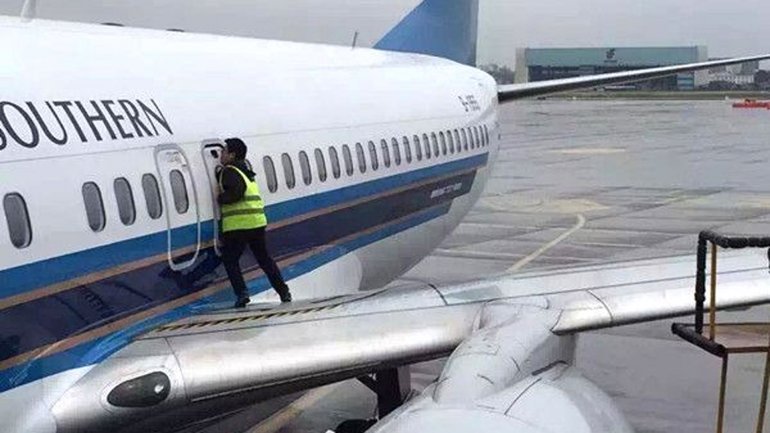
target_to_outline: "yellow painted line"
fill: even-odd
[[[586,222],[586,219],[581,213],[576,216],[578,220],[576,225],[552,241],[544,245],[536,251],[520,260],[507,270],[507,272],[515,272],[520,270],[533,261],[560,243],[565,240],[584,227]]]
[[[338,383],[312,390],[268,418],[264,420],[245,433],[276,433],[307,410],[322,400],[336,390],[341,385]]]

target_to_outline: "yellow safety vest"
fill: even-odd
[[[264,203],[260,195],[259,187],[256,182],[251,180],[240,170],[236,167],[232,166],[226,166],[237,171],[245,182],[246,188],[243,198],[235,203],[221,205],[222,221],[222,232],[253,229],[264,227],[268,224],[264,209]],[[222,187],[222,181],[220,177],[220,187]]]

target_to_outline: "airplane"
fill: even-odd
[[[372,432],[481,430],[619,432],[632,431],[609,397],[571,366],[578,332],[693,313],[691,258],[654,260],[489,278],[449,285],[421,283],[382,290],[439,246],[480,198],[498,154],[501,134],[497,111],[502,103],[574,89],[638,81],[724,65],[768,59],[768,55],[499,87],[489,75],[475,68],[478,0],[424,0],[372,49],[328,46],[34,19],[35,1],[26,2],[23,17],[0,18],[4,55],[0,59],[0,197],[0,419],[5,433],[168,432],[226,415],[261,400],[351,378],[360,378],[379,393],[382,419]],[[218,216],[214,198],[218,155],[226,137],[241,137],[250,147],[248,158],[256,169],[270,223],[269,244],[291,286],[296,303],[281,307],[254,261],[242,260],[252,296],[262,302],[245,310],[230,310],[232,293],[219,261]],[[770,302],[762,256],[725,258],[723,284],[731,287],[718,306],[725,308]],[[420,396],[401,406],[398,383],[409,364],[451,355],[440,379]]]

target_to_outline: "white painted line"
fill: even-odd
[[[318,388],[308,392],[304,395],[268,418],[264,420],[245,433],[273,433],[277,432],[299,416],[308,409],[336,390],[340,383]]]
[[[472,226],[479,226],[487,228],[514,229],[526,230],[531,231],[540,231],[550,229],[554,229],[561,228],[557,225],[541,227],[531,226],[527,226],[512,224],[489,223],[481,222],[465,221],[460,224],[462,226],[474,225]]]
[[[533,261],[572,235],[584,227],[586,222],[586,219],[581,213],[576,216],[578,220],[575,226],[552,241],[546,244],[531,254],[517,262],[513,266],[506,271],[508,272],[515,272],[520,270]]]
[[[433,254],[437,256],[445,257],[474,259],[503,260],[513,260],[522,258],[522,254],[498,253],[466,250],[436,249]]]

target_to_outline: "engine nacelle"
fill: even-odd
[[[571,364],[574,356],[574,336],[558,336],[551,331],[559,316],[540,305],[520,305],[496,301],[484,307],[478,319],[479,329],[456,349],[448,361],[437,383],[425,390],[421,396],[400,408],[375,426],[372,431],[377,433],[438,432],[443,433],[489,431],[528,433],[544,432],[585,433],[625,433],[633,431],[610,397],[580,374]]]
[[[458,404],[439,404],[433,398],[435,386],[429,387],[421,396],[404,406],[376,425],[370,432],[376,433],[437,432],[448,433],[471,432],[562,433],[632,433],[633,429],[608,395],[580,374],[576,368],[559,364],[537,375],[533,375],[498,393],[472,403]]]

